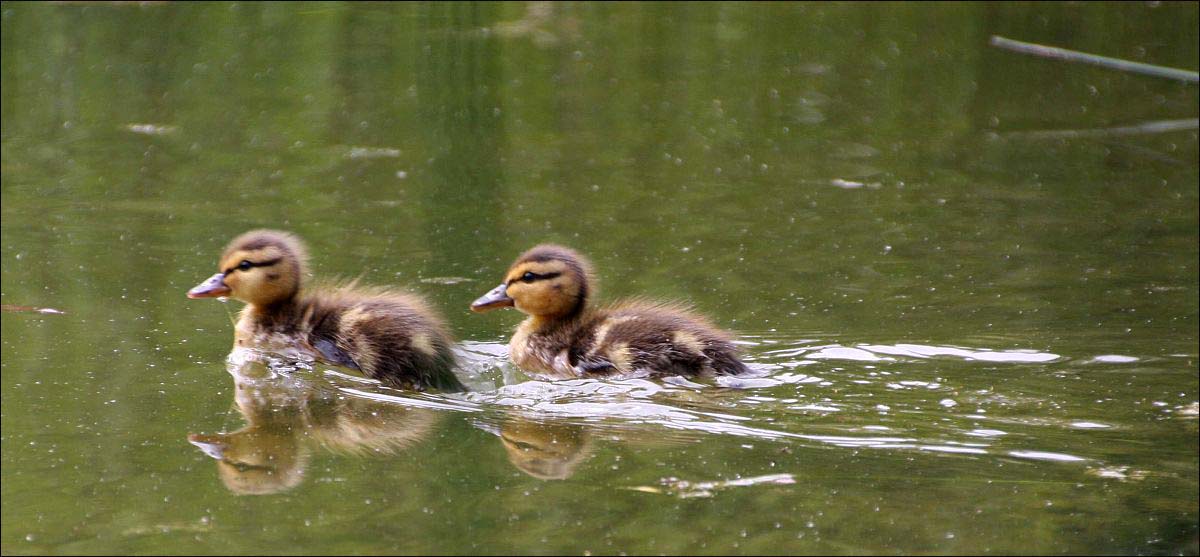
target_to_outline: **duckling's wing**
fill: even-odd
[[[338,347],[334,341],[320,337],[315,337],[312,341],[312,346],[321,354],[324,359],[330,363],[361,371],[360,367],[353,360],[347,352]]]
[[[618,370],[612,362],[603,358],[593,356],[586,360],[580,360],[575,367],[580,371],[586,374],[605,374],[616,373]]]

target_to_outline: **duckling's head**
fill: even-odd
[[[576,468],[590,452],[591,446],[587,432],[581,427],[564,424],[554,424],[522,419],[514,419],[501,424],[499,435],[511,463],[530,476],[544,480],[566,479],[573,475]]]
[[[239,495],[274,494],[294,487],[301,482],[309,459],[309,454],[291,429],[258,428],[250,426],[231,433],[205,434],[189,434],[188,441],[203,452],[216,460],[220,477],[229,490]]]
[[[291,233],[269,230],[255,230],[238,236],[226,248],[218,263],[220,271],[188,292],[188,298],[231,297],[255,305],[266,306],[291,298],[299,290],[302,276],[305,272],[307,257],[306,251],[301,241]]]
[[[471,309],[476,312],[483,312],[502,307],[513,307],[528,315],[549,319],[568,318],[579,314],[586,306],[591,287],[591,265],[585,258],[567,247],[545,244],[535,247],[522,254],[507,271],[504,282],[472,303]]]

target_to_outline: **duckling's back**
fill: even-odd
[[[646,370],[658,374],[705,375],[730,375],[744,372],[748,369],[737,357],[738,351],[729,335],[708,323],[704,318],[691,312],[684,306],[635,300],[596,313],[591,322],[588,333],[572,352],[580,370],[591,373],[627,373],[638,370]]]
[[[420,389],[433,388],[448,391],[466,390],[452,371],[454,364],[451,341],[441,321],[417,298],[399,293],[386,291],[358,292],[345,290],[321,296],[313,296],[306,300],[312,325],[309,333],[312,345],[330,360],[344,365],[351,364],[369,376],[390,385]]]

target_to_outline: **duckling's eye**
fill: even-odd
[[[246,271],[252,268],[259,267],[271,267],[283,260],[280,258],[276,258],[267,261],[263,261],[255,263],[249,260],[242,260],[239,264],[224,271],[227,274],[237,271]]]
[[[523,282],[530,283],[535,281],[553,279],[561,275],[563,273],[557,272],[552,272],[544,274],[540,274],[532,272],[525,272],[522,276],[515,280]]]

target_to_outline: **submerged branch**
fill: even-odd
[[[1177,120],[1164,120],[1147,122],[1135,125],[1103,128],[1051,130],[1025,131],[1010,132],[1002,134],[1005,138],[1036,139],[1062,139],[1108,137],[1150,134],[1192,130],[1200,129],[1200,119],[1179,119]]]
[[[989,42],[992,46],[1021,53],[1073,62],[1085,63],[1122,71],[1126,71],[1194,83],[1200,83],[1200,73],[1196,72],[1136,62],[1086,53],[1060,48],[1018,41],[998,36],[992,36]]]
[[[41,308],[29,306],[2,304],[4,305],[0,305],[0,311],[9,312],[32,312],[46,314],[65,314],[65,312],[52,308]]]

